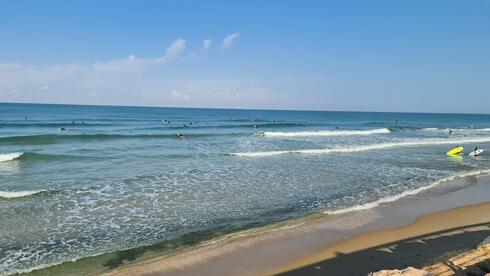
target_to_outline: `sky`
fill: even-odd
[[[285,0],[257,1],[114,1],[48,1],[0,0],[0,102],[13,102],[230,108],[375,111],[490,113],[490,0],[421,0],[401,1],[387,0],[289,1]]]

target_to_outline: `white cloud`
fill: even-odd
[[[229,49],[232,45],[234,40],[240,36],[240,33],[232,33],[224,38],[222,42],[222,49]]]
[[[203,50],[205,51],[209,49],[212,43],[212,40],[210,39],[205,39],[203,42]]]
[[[158,62],[165,62],[169,60],[177,57],[185,50],[187,41],[183,39],[178,39],[172,43],[166,50],[164,56],[156,60]]]
[[[0,102],[37,102],[91,104],[138,105],[180,106],[209,107],[225,107],[229,106],[254,107],[256,102],[263,98],[263,92],[248,80],[238,80],[218,79],[203,75],[199,67],[195,68],[188,66],[194,64],[180,58],[186,46],[185,40],[179,39],[170,45],[164,55],[160,57],[146,58],[138,58],[133,54],[118,59],[85,63],[68,63],[41,65],[14,63],[0,63]],[[179,66],[173,66],[164,61],[172,57],[178,57]],[[241,96],[240,101],[236,101],[235,92]],[[182,72],[180,65],[186,65]]]
[[[177,90],[173,89],[175,90],[172,90],[172,97],[176,99],[180,99],[189,100],[191,98],[190,95],[182,93]]]

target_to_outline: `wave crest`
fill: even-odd
[[[458,144],[477,143],[490,142],[490,137],[485,137],[481,138],[455,139],[447,139],[443,140],[439,139],[432,139],[401,142],[394,142],[384,143],[365,145],[361,145],[353,147],[318,149],[289,150],[279,151],[250,152],[231,153],[230,155],[245,157],[262,157],[289,154],[321,154],[344,153],[360,152],[364,151],[388,149],[388,148],[407,147],[430,145],[447,145]]]
[[[388,203],[396,201],[404,197],[414,195],[424,191],[428,190],[437,186],[443,183],[454,180],[458,178],[481,175],[490,173],[490,170],[476,170],[465,173],[453,175],[437,180],[433,182],[426,186],[424,186],[414,189],[405,191],[396,195],[379,199],[375,201],[368,203],[331,211],[325,211],[324,214],[334,215],[341,214],[349,212],[356,211],[371,209],[385,203]]]
[[[382,129],[360,130],[334,130],[312,131],[286,132],[263,132],[259,134],[270,137],[294,137],[317,136],[348,136],[365,135],[382,134],[386,134],[390,133],[390,130],[386,128],[380,128]]]
[[[0,162],[4,162],[13,160],[17,158],[18,158],[24,154],[24,152],[16,152],[12,153],[0,154]]]
[[[15,198],[28,196],[32,195],[46,191],[47,190],[38,190],[36,191],[18,191],[14,192],[4,191],[0,191],[0,198]]]

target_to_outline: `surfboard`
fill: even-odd
[[[473,151],[469,153],[469,156],[477,156],[481,154],[481,153],[485,151],[482,149],[478,149],[475,151]]]
[[[450,156],[459,154],[460,153],[463,151],[463,147],[459,146],[460,147],[457,147],[453,149],[452,149],[446,153],[446,154]]]

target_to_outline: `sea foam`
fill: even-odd
[[[13,160],[17,158],[18,158],[24,154],[23,152],[16,152],[12,153],[0,154],[0,162],[4,162]]]
[[[483,132],[489,132],[490,130],[490,128],[436,128],[432,127],[430,128],[425,128],[421,129],[424,131],[439,132],[448,132],[451,130],[456,133],[459,132],[465,133],[466,132],[470,133]]]
[[[44,190],[39,190],[35,191],[18,191],[14,192],[4,191],[0,191],[0,198],[15,198],[28,196],[36,194],[42,192],[46,191]]]
[[[390,130],[386,128],[380,128],[382,129],[360,130],[333,130],[311,131],[285,132],[267,132],[269,131],[259,133],[260,135],[268,137],[296,137],[319,136],[350,136],[365,135],[382,134],[386,134],[390,133]]]
[[[443,183],[454,180],[458,178],[464,178],[464,177],[481,175],[490,173],[490,170],[476,170],[461,174],[455,174],[435,181],[426,186],[424,186],[414,189],[405,191],[396,195],[391,196],[379,199],[373,202],[331,211],[326,211],[323,213],[332,215],[341,214],[349,212],[356,211],[371,209],[385,203],[390,203],[405,197],[417,194],[424,191],[431,189]]]
[[[360,152],[364,151],[379,150],[402,147],[412,147],[430,145],[451,145],[473,143],[477,143],[490,142],[490,137],[484,137],[480,138],[452,139],[435,139],[415,140],[400,142],[394,142],[382,143],[344,147],[320,149],[308,149],[292,150],[274,151],[252,152],[245,152],[231,153],[231,155],[243,157],[263,157],[287,154],[322,154],[345,153]]]

